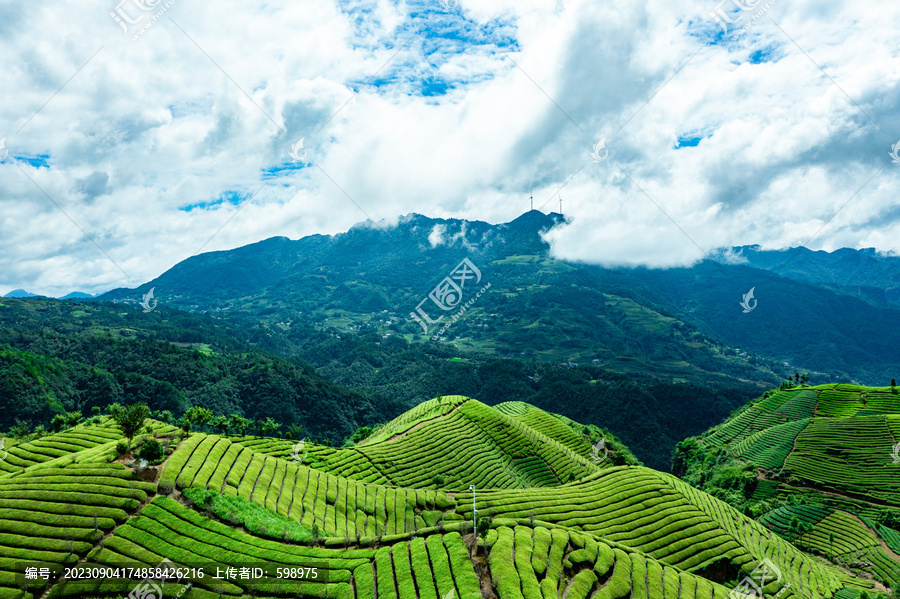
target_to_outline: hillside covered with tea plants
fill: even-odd
[[[900,589],[900,571],[895,563],[900,550],[900,538],[895,531],[900,525],[900,390],[896,386],[870,387],[846,384],[809,386],[786,384],[742,408],[735,415],[698,437],[690,438],[677,445],[672,470],[686,481],[754,517],[772,531],[800,546],[892,587]]]
[[[181,567],[181,577],[154,582],[165,596],[205,599],[243,596],[420,599],[584,599],[729,598],[755,580],[765,597],[855,598],[887,590],[880,578],[847,561],[822,559],[828,542],[847,555],[878,554],[882,560],[868,570],[887,573],[900,566],[890,546],[884,551],[879,540],[900,538],[889,525],[871,533],[866,520],[849,520],[843,509],[787,503],[761,521],[671,475],[643,467],[625,445],[605,431],[514,401],[491,407],[465,396],[441,396],[422,404],[340,448],[281,438],[213,433],[205,425],[178,427],[146,417],[141,406],[116,407],[52,434],[3,441],[0,481],[0,597],[127,597],[140,581],[126,576],[123,567]],[[195,567],[239,569],[251,563],[267,574],[260,578],[199,576]],[[55,574],[47,580],[23,577],[27,562]],[[62,577],[67,566],[77,566],[82,578]],[[804,534],[791,534],[802,515]]]

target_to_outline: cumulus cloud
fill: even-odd
[[[900,42],[888,24],[900,19],[900,5],[880,0],[864,9],[849,0],[769,2],[760,18],[732,12],[735,22],[725,34],[710,16],[714,2],[590,1],[484,0],[446,8],[437,0],[366,0],[255,4],[226,0],[211,4],[164,0],[145,13],[131,1],[59,2],[51,9],[13,0],[0,6],[0,41],[7,94],[0,110],[9,157],[0,164],[0,293],[17,287],[49,295],[137,285],[199,251],[226,249],[271,237],[340,232],[367,218],[391,227],[402,213],[506,222],[528,209],[532,190],[536,209],[557,210],[561,191],[568,223],[546,234],[557,257],[603,264],[667,267],[694,263],[717,248],[753,244],[772,249],[807,243],[817,249],[872,246],[885,253],[898,251],[897,167],[886,154],[899,138]],[[122,29],[113,17],[118,7],[142,23]],[[602,138],[610,154],[596,163],[589,153]],[[301,137],[307,153],[302,161],[289,154]]]
[[[98,171],[94,171],[86,177],[76,180],[80,191],[90,198],[95,198],[99,196],[108,194],[111,189],[108,184],[109,178],[107,173]]]

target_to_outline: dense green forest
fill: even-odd
[[[412,406],[438,395],[465,394],[492,405],[508,401],[522,401],[584,422],[606,427],[630,446],[647,466],[667,470],[675,443],[721,420],[755,394],[755,387],[712,388],[614,372],[595,366],[569,366],[524,360],[495,358],[442,345],[424,345],[371,333],[342,337],[310,327],[294,327],[288,335],[271,335],[267,331],[244,333],[253,343],[237,338],[237,331],[222,320],[163,308],[148,314],[115,304],[3,299],[0,310],[0,399],[11,407],[0,416],[0,426],[6,429],[20,421],[47,425],[54,414],[78,410],[87,416],[94,406],[145,402],[153,411],[170,410],[177,419],[192,406],[208,407],[216,415],[238,414],[251,419],[273,418],[282,425],[281,432],[298,423],[312,437],[339,445],[359,427],[387,421]]]
[[[0,315],[0,399],[7,408],[0,416],[0,423],[5,429],[20,421],[35,426],[48,424],[54,414],[71,411],[90,413],[95,406],[103,408],[112,403],[130,404],[144,402],[154,411],[170,410],[176,418],[193,406],[207,407],[217,415],[237,414],[254,419],[271,417],[284,425],[299,424],[315,437],[338,442],[364,424],[386,420],[403,410],[403,405],[391,398],[351,391],[332,382],[298,360],[289,361],[220,332],[207,319],[168,311],[178,325],[157,316],[145,320],[143,313],[102,305],[81,306],[50,300],[5,300]]]

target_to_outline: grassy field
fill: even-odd
[[[779,506],[756,521],[722,501],[674,477],[638,465],[616,464],[631,455],[614,438],[598,452],[597,430],[514,401],[492,408],[464,396],[444,396],[424,403],[387,424],[355,446],[338,449],[283,439],[184,433],[156,422],[135,444],[155,435],[174,448],[159,467],[142,468],[114,450],[121,435],[112,423],[101,421],[5,448],[17,460],[0,478],[0,597],[126,597],[143,583],[125,568],[173,567],[179,575],[161,581],[146,576],[164,596],[203,599],[234,597],[315,597],[339,599],[658,599],[730,599],[765,566],[775,574],[760,582],[765,598],[851,598],[883,589],[882,582],[899,581],[895,551],[900,548],[900,534],[875,522],[826,505]],[[783,442],[763,442],[755,431],[738,439],[744,452],[772,462],[785,451]],[[778,438],[801,438],[812,417],[799,408]],[[23,577],[28,566],[48,569],[49,579]],[[63,576],[66,567],[76,567],[83,577]],[[211,576],[218,569],[235,575]]]

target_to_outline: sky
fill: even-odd
[[[413,211],[430,217],[509,222],[533,206],[545,212],[562,210],[569,221],[545,236],[558,258],[615,266],[673,267],[694,264],[714,249],[756,243],[769,250],[802,245],[815,249],[874,247],[892,255],[900,251],[900,156],[900,89],[900,3],[889,0],[745,0],[664,2],[660,0],[491,0],[198,2],[194,0],[91,0],[42,3],[6,0],[0,6],[0,74],[5,92],[0,117],[0,295],[17,288],[51,296],[137,286],[196,253],[229,249],[272,237],[339,233],[366,219],[391,227]]]

